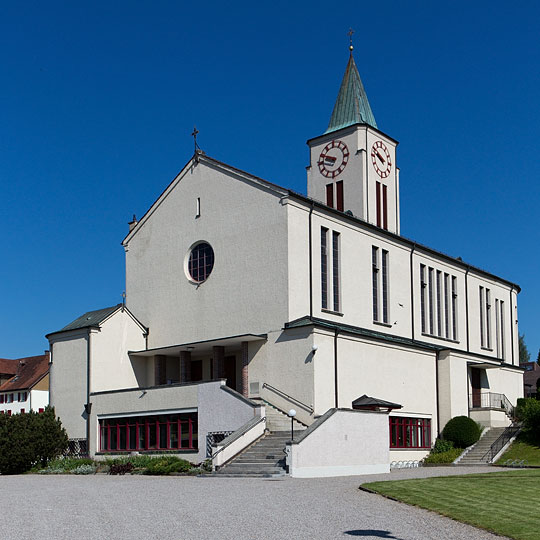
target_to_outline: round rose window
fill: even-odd
[[[194,246],[191,251],[188,262],[188,269],[189,275],[193,281],[200,283],[204,281],[208,278],[212,271],[214,263],[214,253],[212,247],[207,243],[202,242]]]

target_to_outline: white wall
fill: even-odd
[[[287,227],[286,210],[280,201],[285,192],[275,192],[232,171],[227,174],[202,158],[201,163],[182,172],[167,190],[164,196],[139,223],[125,242],[126,255],[127,305],[143,324],[150,327],[148,343],[149,348],[249,333],[265,333],[270,328],[279,328],[287,318]],[[211,276],[202,284],[196,285],[187,278],[187,260],[193,244],[200,241],[208,242],[213,247],[215,262]],[[197,197],[201,204],[201,216],[196,218]]]
[[[223,390],[224,381],[211,381],[213,382],[178,385],[168,385],[157,388],[125,390],[92,394],[91,399],[92,404],[90,453],[94,455],[98,450],[99,432],[99,419],[107,417],[120,417],[128,415],[172,414],[197,411],[198,415],[198,435],[199,447],[198,452],[181,452],[183,457],[193,462],[203,461],[206,457],[206,436],[208,432],[221,431],[234,431],[259,413],[259,407],[254,406],[239,396]]]
[[[91,391],[99,391],[134,387],[139,386],[146,386],[146,360],[142,358],[129,359],[128,351],[145,349],[145,337],[141,328],[126,311],[119,310],[101,324],[99,332],[92,334],[91,351]]]
[[[70,438],[86,438],[86,417],[83,409],[87,398],[87,348],[88,332],[85,330],[73,331],[51,336],[50,341],[52,347],[50,373],[50,403],[55,409],[56,414],[60,419]]]
[[[34,390],[29,391],[30,397],[30,401],[29,406],[31,406],[31,409],[38,412],[40,408],[46,408],[49,403],[49,391],[43,390]]]
[[[287,445],[289,471],[292,477],[321,477],[372,474],[389,472],[388,425],[388,413],[366,411],[336,410],[331,414],[321,418],[312,425],[307,435],[300,442]]]

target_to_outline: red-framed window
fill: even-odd
[[[27,400],[27,392],[18,392],[18,400],[19,402],[23,402]]]
[[[0,397],[0,404],[3,404],[4,402],[4,394],[1,394]]]
[[[327,206],[334,208],[334,195],[333,184],[327,184],[326,187],[326,202]]]
[[[394,417],[389,417],[390,433],[390,448],[431,448],[431,420],[426,418]]]
[[[43,413],[44,412],[44,408],[39,408],[38,413]]]
[[[198,446],[198,425],[196,413],[183,413],[185,414],[160,415],[106,419],[100,420],[100,451],[106,452],[125,451],[187,450],[196,450]]]

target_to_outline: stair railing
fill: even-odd
[[[211,456],[212,464],[214,471],[216,467],[215,462],[217,456],[225,450],[228,449],[231,444],[235,442],[241,437],[253,429],[262,422],[266,422],[266,417],[264,416],[259,418],[255,418],[246,423],[246,424],[218,443],[220,446]],[[222,466],[229,461],[245,448],[239,448],[234,454],[228,457],[221,463],[217,466]],[[251,444],[252,440],[245,445]]]
[[[297,406],[302,408],[311,414],[315,413],[314,412],[314,408],[289,395],[281,390],[265,382],[264,382],[262,386],[264,388],[266,388],[276,394],[292,403]]]
[[[490,447],[490,449],[482,456],[481,460],[491,464],[497,455],[502,449],[512,438],[518,434],[521,429],[521,425],[515,422],[514,422],[504,430],[504,431],[496,440]]]

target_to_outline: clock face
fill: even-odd
[[[329,178],[333,178],[339,175],[344,170],[349,158],[349,152],[347,146],[342,141],[334,140],[327,144],[321,152],[318,163],[319,170],[321,174]]]
[[[377,173],[381,178],[385,178],[389,176],[392,167],[391,158],[389,151],[385,144],[381,141],[376,141],[372,146],[371,153],[372,163]]]

